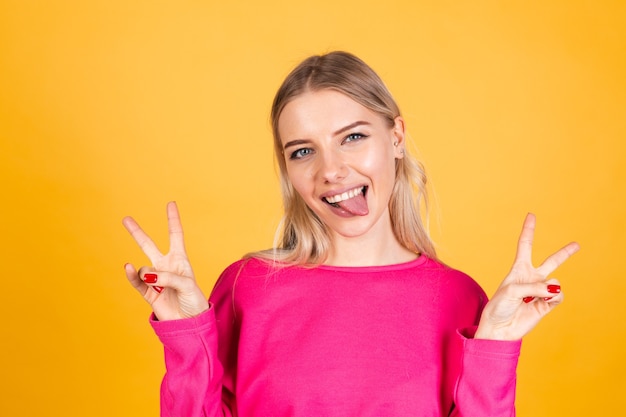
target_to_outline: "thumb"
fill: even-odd
[[[157,280],[157,276],[155,268],[147,266],[142,266],[136,274],[140,282],[137,289],[145,294],[145,290],[151,288],[155,291],[160,294],[163,290],[162,286],[153,285]]]
[[[543,299],[546,301],[563,298],[561,286],[557,279],[551,279],[543,282],[540,282],[516,285],[516,292],[518,297],[520,297],[526,304],[536,299]]]

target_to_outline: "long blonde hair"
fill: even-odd
[[[271,117],[275,154],[280,170],[280,179],[284,210],[284,214],[273,249],[254,253],[249,255],[290,264],[311,265],[323,263],[327,257],[332,244],[327,227],[307,205],[293,187],[288,177],[278,126],[278,121],[282,111],[289,102],[303,93],[328,89],[340,92],[383,117],[393,128],[396,117],[400,116],[400,110],[387,88],[375,72],[359,58],[347,52],[337,51],[321,55],[311,56],[298,65],[286,78],[278,90],[272,104]],[[426,176],[422,165],[405,150],[404,158],[396,160],[396,178],[389,204],[389,209],[393,231],[399,242],[409,250],[435,258],[435,250],[421,218],[421,206],[427,207]]]

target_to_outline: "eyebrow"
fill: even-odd
[[[356,121],[335,131],[332,135],[335,136],[339,135],[345,132],[358,126],[365,125],[371,125],[371,123],[364,121]],[[290,147],[305,144],[312,142],[307,139],[297,139],[287,142],[283,147],[284,150]]]
[[[355,122],[350,124],[340,129],[333,133],[333,136],[336,136],[346,131],[354,128],[361,125],[370,125],[370,123],[366,121],[357,121]]]
[[[286,149],[293,146],[296,146],[309,143],[311,142],[310,140],[302,139],[298,139],[296,140],[290,141],[286,143],[283,147],[283,149]]]

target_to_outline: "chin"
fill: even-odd
[[[327,227],[334,233],[345,238],[358,238],[367,235],[375,226],[375,222],[367,218],[368,216],[364,216],[359,218],[354,218],[341,222],[341,224],[332,224],[326,223]]]

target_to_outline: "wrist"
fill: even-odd
[[[494,340],[507,341],[511,341],[518,340],[521,338],[512,334],[504,329],[500,329],[496,327],[487,325],[479,324],[477,329],[474,335],[474,339]]]

